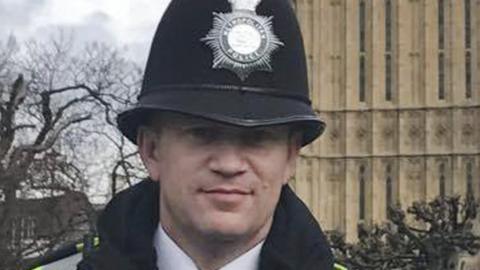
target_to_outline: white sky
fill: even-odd
[[[0,0],[0,40],[4,40],[12,32],[20,41],[32,38],[47,38],[60,28],[74,33],[76,42],[99,41],[121,47],[127,46],[129,55],[143,65],[148,53],[149,48],[156,26],[168,4],[170,0],[36,0]]]
[[[80,44],[85,42],[100,41],[122,49],[127,48],[127,56],[138,62],[143,67],[149,52],[150,44],[158,23],[170,0],[0,0],[0,42],[5,42],[10,34],[14,34],[19,42],[34,39],[40,40],[49,38],[55,34],[59,35],[59,28],[68,34],[73,33],[75,42]],[[95,184],[93,190],[101,196],[90,198],[95,202],[104,202],[103,193],[109,188],[107,182]]]

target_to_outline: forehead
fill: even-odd
[[[178,113],[170,112],[158,112],[154,114],[151,120],[151,126],[162,129],[167,128],[178,128],[196,126],[206,126],[210,128],[216,128],[224,130],[241,131],[246,131],[265,130],[276,131],[281,132],[290,130],[292,127],[288,125],[261,126],[257,127],[242,127],[211,120],[205,118],[187,115]]]

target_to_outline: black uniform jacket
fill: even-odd
[[[101,216],[98,223],[98,229],[100,237],[100,248],[81,262],[77,269],[82,270],[156,270],[156,256],[153,244],[153,237],[158,225],[158,205],[159,188],[157,183],[150,180],[146,180],[120,193],[110,202]],[[329,246],[317,222],[307,208],[288,186],[285,186],[282,191],[279,203],[275,211],[273,225],[266,239],[260,255],[260,265],[259,270],[332,270],[334,261]]]

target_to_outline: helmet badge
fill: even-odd
[[[212,67],[218,69],[224,68],[233,71],[243,82],[253,71],[272,71],[271,60],[272,53],[280,47],[284,45],[273,32],[272,22],[273,16],[268,17],[262,16],[256,14],[256,8],[261,0],[228,0],[232,7],[232,13],[220,13],[214,12],[213,28],[209,32],[201,41],[205,42],[213,51],[214,58]]]

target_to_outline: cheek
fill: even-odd
[[[204,159],[202,156],[192,152],[177,151],[173,152],[164,152],[162,157],[160,155],[159,170],[160,185],[164,187],[167,190],[174,192],[191,192],[199,181],[201,169],[203,167]]]
[[[284,172],[285,168],[278,166],[273,166],[266,172],[258,176],[259,180],[259,187],[257,191],[259,196],[256,205],[263,208],[263,215],[271,215],[277,203],[283,186],[286,182],[285,179],[288,178]]]
[[[282,181],[283,173],[281,172],[282,168],[275,168],[278,169],[275,173],[269,173],[268,179],[264,174],[262,177],[258,194],[257,201],[254,206],[256,210],[253,210],[252,213],[256,213],[255,216],[256,220],[262,224],[268,221],[268,219],[272,217],[279,199],[280,195],[284,182]]]
[[[266,189],[270,188],[274,188],[279,189],[287,181],[290,176],[292,167],[288,158],[288,156],[284,151],[279,153],[273,154],[263,157],[253,157],[252,166],[254,171],[257,175],[261,182],[261,186]]]

